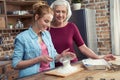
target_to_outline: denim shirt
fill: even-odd
[[[39,56],[41,55],[41,47],[38,42],[38,37],[36,33],[34,32],[32,28],[29,28],[29,29],[23,32],[22,32],[16,36],[14,44],[15,49],[14,47],[14,50],[13,55],[12,66],[15,68],[19,62],[23,60],[24,62],[24,60],[28,60]],[[48,52],[49,56],[53,58],[54,60],[57,55],[57,53],[54,47],[52,42],[51,37],[48,31],[46,31],[46,30],[42,32],[42,38],[48,49]],[[35,64],[31,66],[20,70],[19,73],[19,77],[22,77],[34,74],[39,72],[40,64],[41,63],[36,63],[38,64]],[[55,67],[55,61],[51,61],[53,62],[50,62],[50,67],[51,69]]]

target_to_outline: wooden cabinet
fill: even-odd
[[[4,0],[0,0],[0,16],[4,15],[5,13],[5,9],[4,11],[5,6],[3,5],[5,5]]]
[[[6,25],[5,20],[6,19],[5,12],[5,1],[4,0],[0,0],[0,28],[5,28],[5,23]]]
[[[37,2],[42,0],[0,0],[0,20],[1,18],[0,23],[3,23],[4,26],[0,26],[0,28],[28,28],[31,24],[32,26],[32,18],[33,14],[31,13],[33,13],[32,9],[32,5]],[[18,20],[20,20],[22,22],[23,26],[24,27],[16,27],[16,25]]]

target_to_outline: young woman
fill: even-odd
[[[34,20],[34,24],[27,30],[23,32],[22,32],[16,36],[14,46],[15,46],[13,56],[12,64],[15,69],[19,69],[19,77],[22,77],[30,75],[46,70],[51,69],[55,67],[55,60],[59,60],[62,57],[66,56],[77,57],[71,52],[69,52],[69,49],[64,50],[61,54],[62,55],[57,54],[57,53],[53,45],[50,34],[49,33],[46,29],[49,28],[51,22],[53,18],[53,12],[51,8],[46,4],[40,3],[41,2],[37,3],[33,6],[34,12],[34,17],[33,15]]]
[[[97,55],[90,49],[86,46],[77,27],[74,23],[68,22],[68,21],[72,14],[70,6],[68,2],[69,1],[63,0],[57,0],[55,1],[51,4],[51,7],[54,11],[54,17],[51,25],[50,32],[53,42],[54,45],[56,50],[60,53],[65,49],[70,48],[70,51],[75,53],[74,46],[73,47],[73,42],[75,42],[78,47],[80,51],[88,57],[95,59],[101,58]],[[109,54],[103,57],[105,60],[109,60],[113,59],[112,60],[116,58],[113,55]],[[71,62],[75,62],[79,60],[76,58]],[[62,64],[58,63],[55,65],[58,66]]]

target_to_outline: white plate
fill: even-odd
[[[106,67],[110,67],[109,66],[108,62],[103,59],[86,59],[82,60],[83,65],[88,69],[90,70],[101,69],[106,69]]]

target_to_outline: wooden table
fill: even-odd
[[[116,72],[107,72],[103,70],[96,70],[92,71],[84,70],[86,71],[82,71],[74,74],[70,76],[64,78],[55,76],[46,75],[43,73],[41,73],[27,77],[19,79],[16,80],[88,80],[85,78],[89,77],[93,77],[93,80],[100,80],[101,78],[105,78],[107,80],[115,79],[116,80],[120,80],[120,71]]]
[[[92,80],[101,80],[99,79],[104,78],[106,80],[113,80],[111,79],[116,80],[120,80],[120,71],[113,71],[99,70],[89,70],[85,69],[85,70],[80,71],[76,73],[66,77],[61,77],[50,75],[46,75],[45,72],[43,72],[30,76],[19,79],[16,80],[89,80],[91,79],[85,79],[89,77],[90,77],[94,78]]]

